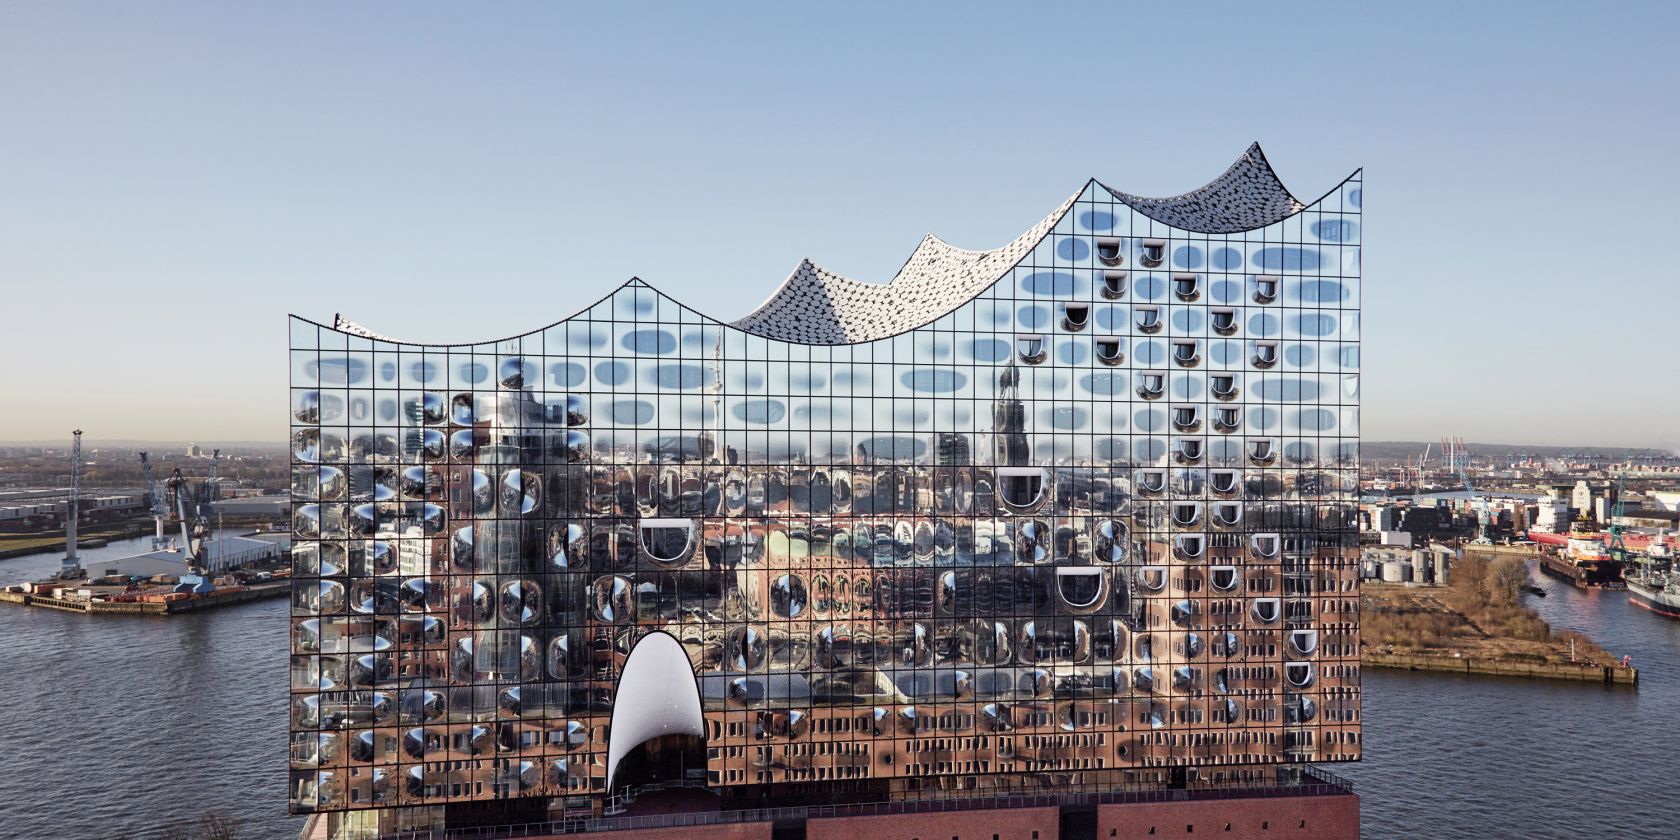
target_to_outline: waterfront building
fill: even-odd
[[[1569,513],[1570,501],[1554,494],[1549,494],[1537,500],[1534,521],[1534,529],[1550,533],[1563,533],[1569,530],[1570,522]]]
[[[1592,517],[1596,512],[1594,502],[1598,495],[1585,479],[1577,480],[1572,490],[1571,497],[1571,506],[1580,518]]]
[[[1307,765],[1360,756],[1357,508],[1361,177],[1357,173],[1312,203],[1285,190],[1256,145],[1207,187],[1169,199],[1140,198],[1090,181],[1016,240],[991,251],[966,251],[927,236],[890,284],[859,283],[805,261],[757,310],[725,323],[633,279],[550,327],[472,346],[406,343],[348,322],[290,322],[295,597],[292,602],[290,804],[332,837],[637,813],[652,797],[697,796],[714,822],[746,808],[856,802],[844,832],[1025,836],[1073,806],[1094,808],[1092,821],[1265,822],[1287,819],[1293,837],[1338,836],[1357,816],[1345,786]],[[1049,798],[1005,817],[904,816],[905,803],[954,798],[1018,806],[1030,795]],[[1185,788],[1277,794],[1231,806],[1176,803]],[[811,833],[843,830],[812,815]]]

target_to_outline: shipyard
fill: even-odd
[[[83,473],[103,471],[98,484],[129,480],[131,470],[108,468],[121,453],[83,453],[81,429],[63,455],[68,487],[0,489],[0,558],[61,552],[61,567],[50,577],[7,584],[0,591],[0,604],[109,616],[173,615],[289,595],[291,533],[286,527],[287,499],[218,475],[222,460],[219,448],[202,453],[195,443],[188,446],[167,476],[158,476],[148,451],[129,452],[138,470],[139,488],[105,489],[87,481]],[[150,536],[146,550],[84,564],[82,551],[141,536]],[[59,455],[54,449],[10,457],[34,466]],[[189,478],[182,466],[204,469],[202,478]],[[31,472],[26,466],[9,474],[12,481]]]
[[[1377,453],[1362,470],[1361,537],[1366,666],[1638,685],[1638,670],[1629,656],[1615,656],[1581,633],[1554,633],[1522,602],[1546,594],[1528,578],[1542,574],[1584,590],[1602,590],[1663,618],[1680,618],[1680,578],[1674,574],[1672,542],[1680,499],[1680,458],[1667,451],[1550,450],[1541,452],[1502,446],[1473,446],[1454,436],[1400,457],[1404,445],[1365,444]],[[1498,603],[1503,620],[1475,621],[1466,613],[1488,614]]]

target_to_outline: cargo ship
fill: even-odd
[[[1622,588],[1625,563],[1616,557],[1606,548],[1603,534],[1595,531],[1587,522],[1576,521],[1567,535],[1533,531],[1529,533],[1530,539],[1551,551],[1541,550],[1540,567],[1542,572],[1568,581],[1580,588]]]
[[[1629,601],[1635,605],[1670,619],[1680,620],[1680,578],[1671,573],[1650,573],[1631,576],[1626,580],[1626,587],[1629,594]]]
[[[1661,532],[1648,548],[1645,555],[1627,572],[1626,583],[1630,603],[1667,618],[1680,620],[1680,574],[1674,569],[1672,551],[1667,540],[1667,532]]]

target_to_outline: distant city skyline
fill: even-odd
[[[1624,446],[1582,443],[1556,444],[1527,444],[1490,440],[1463,442],[1473,459],[1500,458],[1532,449],[1544,457],[1552,457],[1559,452],[1590,451],[1597,457],[1614,456],[1625,453],[1633,456],[1669,454],[1680,458],[1680,448]],[[205,450],[202,457],[209,457],[210,448],[222,448],[225,454],[249,449],[283,451],[289,443],[283,438],[268,440],[227,440],[173,441],[89,438],[84,434],[84,450],[92,454],[107,450],[126,451],[141,448],[150,448],[157,457],[164,457],[183,454],[188,444],[196,444]],[[65,440],[50,439],[34,440],[0,440],[0,448],[35,448],[68,450],[70,445],[68,435]],[[1386,440],[1364,439],[1361,443],[1369,450],[1385,450],[1402,446],[1421,448],[1435,443],[1427,440]],[[1487,451],[1493,446],[1499,451]]]
[[[522,333],[568,316],[632,274],[721,321],[746,315],[806,256],[854,278],[885,282],[928,229],[962,248],[989,249],[1012,239],[1091,177],[1139,194],[1168,195],[1195,189],[1257,139],[1290,189],[1309,202],[1363,164],[1374,232],[1365,245],[1362,428],[1367,440],[1432,440],[1444,435],[1511,444],[1676,448],[1679,405],[1660,319],[1679,304],[1664,253],[1680,169],[1664,147],[1680,119],[1665,106],[1680,68],[1666,41],[1680,17],[1670,6],[1621,7],[1585,15],[1572,5],[1364,7],[1260,16],[1235,3],[1189,18],[1171,9],[1059,7],[1056,15],[895,7],[891,23],[835,11],[536,7],[509,15],[435,7],[302,9],[179,4],[137,6],[15,5],[0,28],[0,93],[8,102],[0,200],[0,272],[8,298],[6,386],[30,404],[0,425],[0,438],[52,443],[78,427],[122,439],[284,441],[286,359],[272,350],[290,312],[329,323],[335,311],[389,334],[475,341],[460,325],[496,323],[500,334]],[[1256,112],[1221,94],[1259,58],[1277,84],[1275,107]],[[1026,109],[1064,114],[1064,133],[1012,116]]]

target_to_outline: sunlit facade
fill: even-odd
[[[611,810],[615,799],[653,781],[707,787],[726,799],[809,786],[880,798],[1273,777],[1279,765],[1354,760],[1360,755],[1356,545],[1361,181],[1358,173],[1310,205],[1288,194],[1255,146],[1207,188],[1169,199],[1140,199],[1092,181],[1012,244],[979,253],[925,238],[890,285],[851,281],[806,262],[751,315],[722,323],[633,279],[565,320],[511,339],[451,347],[393,341],[349,322],[291,321],[291,413],[294,473],[290,800],[294,812],[339,812],[337,825],[438,826],[497,802],[526,816]]]

